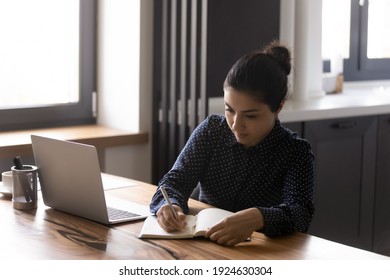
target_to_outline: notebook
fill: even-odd
[[[192,215],[186,215],[186,226],[183,230],[179,231],[171,232],[167,232],[161,228],[157,221],[156,216],[149,216],[145,221],[140,233],[139,238],[147,238],[170,239],[179,239],[192,238],[202,236],[204,236],[208,228],[213,226],[225,218],[235,213],[217,208],[207,208],[200,211],[196,216]]]
[[[86,218],[104,224],[113,224],[146,218],[150,213],[147,206],[125,201],[117,200],[106,200],[104,189],[113,189],[109,186],[103,186],[103,181],[96,148],[90,145],[55,139],[35,135],[31,135],[32,144],[35,163],[38,168],[39,180],[44,204],[55,209]],[[120,205],[120,208],[111,206],[115,204],[115,206]],[[115,187],[119,187],[118,183]]]

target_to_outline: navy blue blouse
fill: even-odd
[[[314,211],[313,201],[314,185],[314,157],[309,143],[281,125],[278,119],[274,127],[268,136],[255,146],[245,149],[236,139],[229,127],[225,117],[213,115],[204,120],[194,131],[172,168],[160,181],[158,185],[165,185],[172,202],[180,205],[184,213],[188,213],[188,200],[195,187],[200,183],[200,193],[199,200],[208,204],[234,212],[253,207],[257,208],[263,213],[265,225],[261,232],[269,236],[275,236],[293,232],[304,232],[308,230]],[[157,191],[153,197],[150,207],[152,213],[156,213],[165,202],[161,192]]]

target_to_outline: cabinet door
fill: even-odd
[[[289,129],[294,132],[300,137],[302,137],[303,129],[303,123],[301,122],[289,122],[285,123],[282,123],[282,126]]]
[[[375,179],[376,129],[377,118],[369,117],[349,118],[315,121],[305,123],[305,137],[312,145],[315,156],[315,205],[316,209],[312,224],[309,232],[314,235],[353,246],[371,250],[372,246],[373,208]]]
[[[208,97],[218,97],[223,96],[222,86],[228,72],[236,60],[248,52],[260,49],[269,42],[279,37],[280,7],[280,1],[270,0],[246,0],[242,1],[232,0],[213,0],[207,2],[207,26],[207,74],[206,89]]]
[[[375,209],[374,232],[374,251],[380,253],[390,255],[390,115],[383,116],[380,116],[378,120],[378,140],[376,178],[376,190]]]

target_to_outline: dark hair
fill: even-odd
[[[231,87],[239,91],[243,91],[252,95],[258,100],[267,104],[273,113],[279,109],[282,102],[286,98],[288,90],[288,80],[287,76],[291,73],[291,55],[289,49],[279,44],[279,41],[273,41],[260,51],[256,51],[246,54],[235,63],[227,75],[224,84],[224,89]]]

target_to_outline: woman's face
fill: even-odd
[[[259,143],[269,134],[273,127],[278,113],[280,109],[276,112],[272,112],[267,104],[258,101],[248,93],[242,91],[238,91],[232,88],[226,88],[224,91],[225,111],[225,115],[228,124],[235,136],[236,140],[247,148],[254,146]]]

